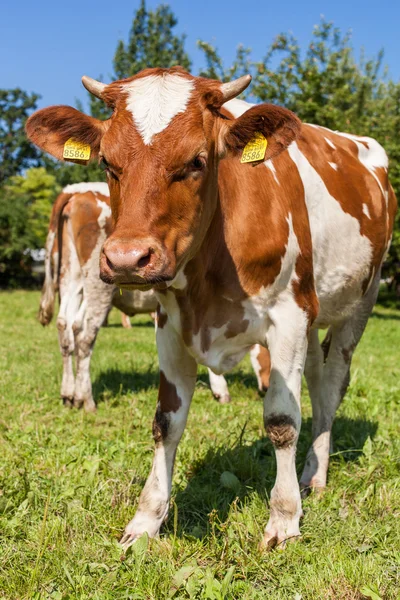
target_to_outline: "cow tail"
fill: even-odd
[[[53,206],[45,248],[45,278],[42,290],[38,315],[38,320],[43,326],[47,326],[51,322],[54,312],[55,297],[58,287],[60,257],[59,254],[62,244],[61,236],[63,231],[59,226],[61,216],[64,208],[71,198],[72,194],[61,193],[57,198]]]

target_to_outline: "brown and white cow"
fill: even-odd
[[[386,153],[376,141],[301,123],[289,110],[266,104],[254,106],[234,99],[250,84],[250,75],[228,83],[194,77],[178,67],[167,70],[148,69],[131,78],[106,85],[84,77],[84,86],[114,109],[111,118],[102,122],[63,105],[38,111],[28,120],[27,133],[33,142],[59,159],[69,137],[90,145],[92,155],[101,159],[107,168],[115,228],[101,251],[101,278],[109,283],[140,290],[154,288],[161,307],[157,337],[160,366],[159,398],[154,423],[155,454],[152,470],[141,495],[136,513],[121,541],[127,547],[145,532],[154,537],[167,517],[175,452],[185,427],[199,362],[220,373],[232,368],[255,343],[268,346],[271,358],[271,379],[264,405],[264,424],[276,452],[277,474],[270,502],[270,515],[261,546],[270,547],[300,534],[301,500],[295,465],[296,447],[301,423],[300,396],[302,374],[304,370],[313,404],[313,440],[301,479],[301,487],[323,488],[326,484],[333,418],[348,385],[351,359],[376,299],[381,267],[390,242],[397,201],[388,181]],[[240,164],[242,150],[260,132],[268,141],[265,157],[259,164]],[[325,359],[317,337],[320,328],[329,328]]]
[[[112,227],[108,184],[99,182],[89,182],[66,186],[56,200],[53,207],[46,244],[45,275],[38,317],[42,325],[50,324],[53,314],[56,289],[60,290],[60,306],[57,322],[60,346],[63,362],[63,374],[61,388],[61,396],[66,406],[84,407],[86,411],[94,411],[96,407],[93,397],[90,373],[90,361],[99,329],[113,306],[122,311],[124,325],[129,327],[129,316],[156,312],[158,304],[154,291],[120,290],[117,286],[104,283],[99,276],[99,262],[101,248]],[[251,350],[251,358],[260,390],[267,389],[269,380],[268,351],[257,346]],[[222,403],[230,402],[229,390],[224,377],[209,370],[210,386],[215,397]],[[76,358],[76,378],[73,371],[74,354]]]

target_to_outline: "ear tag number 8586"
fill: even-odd
[[[247,143],[243,150],[242,156],[240,162],[243,163],[255,162],[264,160],[266,150],[268,143],[266,139],[263,134],[257,132],[254,137]]]

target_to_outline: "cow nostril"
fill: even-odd
[[[149,249],[148,253],[140,258],[138,261],[137,265],[139,268],[143,268],[147,266],[149,263],[151,259],[151,257],[152,251]]]
[[[112,262],[111,262],[107,256],[108,255],[104,255],[106,256],[106,263],[108,268],[112,271],[114,270],[114,266]]]

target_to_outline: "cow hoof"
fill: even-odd
[[[157,536],[163,523],[167,518],[168,512],[168,502],[164,505],[159,507],[158,514],[157,516],[138,510],[132,520],[128,524],[120,541],[120,545],[123,547],[124,551],[137,541],[143,534],[147,534],[149,538],[153,538]]]
[[[316,484],[312,482],[308,483],[300,482],[300,488],[301,498],[304,499],[308,497],[311,494],[315,495],[319,499],[323,494],[325,490],[325,486]]]
[[[124,534],[119,542],[119,543],[122,547],[124,551],[124,552],[137,541],[140,537],[140,535],[137,535],[128,533],[124,533]]]
[[[262,540],[259,544],[259,549],[261,552],[270,551],[274,550],[274,549],[283,551],[289,543],[293,543],[301,537],[300,533],[291,537],[285,537],[284,539],[280,539],[279,535],[269,535],[265,533]]]
[[[284,518],[280,515],[271,515],[270,519],[264,532],[263,538],[259,545],[259,549],[262,551],[269,550],[276,548],[282,550],[286,547],[287,543],[295,540],[300,536],[299,521],[303,515],[301,508],[296,516]]]
[[[84,404],[84,411],[87,413],[94,413],[97,411],[97,407],[94,401],[92,399],[89,403],[87,400]]]
[[[74,404],[74,399],[75,398],[71,397],[62,396],[62,400],[63,404],[66,408],[73,408]]]
[[[220,404],[227,404],[231,402],[231,398],[229,394],[225,394],[221,396],[215,396],[219,403]]]
[[[83,399],[78,399],[80,398],[75,397],[73,402],[73,406],[77,409],[81,409],[83,407],[84,401]]]

